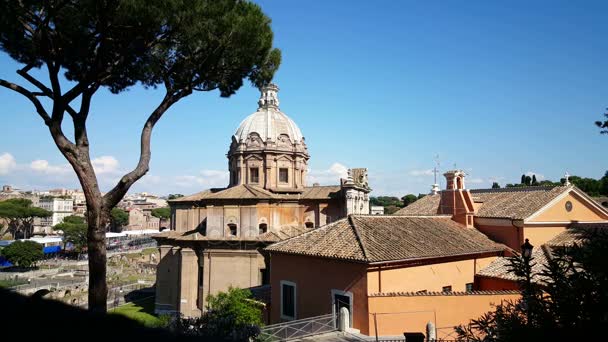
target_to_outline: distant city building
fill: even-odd
[[[145,209],[137,207],[128,208],[129,218],[128,226],[125,228],[128,230],[159,230],[161,227],[161,222],[160,218],[152,216],[150,209]],[[168,224],[165,225],[168,226]]]
[[[371,206],[370,213],[372,215],[384,215],[384,207],[382,206]]]
[[[40,219],[40,226],[45,227],[52,227],[62,222],[65,217],[73,215],[74,200],[72,198],[52,197],[41,197],[38,206],[53,213],[50,217]]]
[[[167,207],[168,205],[167,200],[158,196],[144,192],[140,193],[134,194],[129,194],[125,196],[118,206],[121,207],[126,208],[134,206],[144,206],[148,208],[154,208]]]

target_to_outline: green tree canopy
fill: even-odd
[[[44,209],[32,206],[32,201],[28,199],[18,198],[10,199],[0,202],[0,218],[5,218],[8,222],[8,230],[14,238],[25,238],[33,236],[33,222],[35,217],[49,217],[52,213]]]
[[[63,231],[63,237],[64,247],[68,242],[73,244],[76,251],[80,252],[86,246],[87,240],[87,223],[83,217],[75,216],[68,216],[63,219],[63,222],[58,224],[53,227],[54,230],[59,230]]]
[[[401,198],[405,207],[418,200],[418,198],[416,195],[412,194],[407,194],[409,195],[404,196]]]
[[[128,225],[129,220],[129,216],[128,212],[122,209],[118,208],[113,208],[111,211],[111,226],[113,231],[119,231],[123,229],[121,228],[127,225]]]
[[[493,182],[492,187],[492,189],[499,189],[501,188],[498,182]]]
[[[43,246],[40,244],[33,241],[26,240],[26,241],[17,240],[1,250],[2,256],[3,256],[12,263],[17,266],[24,267],[30,267],[34,266],[38,261],[42,259],[43,255]]]
[[[227,292],[221,292],[216,295],[211,295],[207,297],[207,311],[199,318],[185,318],[177,319],[173,325],[173,329],[187,335],[196,336],[215,341],[247,341],[258,336],[260,331],[259,327],[263,325],[262,312],[262,304],[254,301],[249,290],[234,288],[230,287]]]
[[[184,195],[182,194],[169,194],[168,199],[169,200],[178,199],[176,198],[184,197]]]
[[[48,129],[54,143],[76,172],[87,201],[89,272],[89,308],[105,313],[107,300],[105,232],[110,222],[110,211],[124,196],[134,183],[148,172],[151,156],[151,137],[154,126],[173,105],[194,92],[203,91],[217,91],[222,98],[232,95],[248,80],[257,87],[269,84],[280,63],[281,52],[273,47],[273,34],[269,19],[255,3],[237,0],[131,0],[99,1],[93,0],[71,1],[56,0],[40,1],[26,0],[22,1],[0,0],[0,48],[21,66],[17,70],[27,87],[1,78],[0,85],[25,97]],[[150,88],[162,88],[158,105],[148,114],[139,136],[140,158],[135,168],[121,177],[113,188],[102,196],[91,160],[87,124],[94,97],[102,86],[115,95],[137,84]],[[72,121],[73,139],[63,132],[64,118]],[[97,116],[103,112],[94,111]]]
[[[151,212],[152,216],[162,219],[169,219],[171,216],[171,209],[168,207],[165,207],[161,208],[157,208],[152,210]]]

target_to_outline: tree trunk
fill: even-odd
[[[108,210],[99,205],[93,205],[88,208],[89,210],[87,215],[88,227],[87,237],[89,276],[88,304],[91,311],[106,313],[107,309],[107,299],[106,264],[107,259],[106,254],[105,232],[109,222],[110,215]]]

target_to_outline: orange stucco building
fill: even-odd
[[[265,249],[271,254],[271,322],[303,318],[337,312],[343,306],[351,312],[350,325],[362,333],[375,335],[377,326],[379,335],[399,335],[406,329],[413,331],[423,331],[428,319],[428,313],[432,313],[434,324],[450,326],[465,323],[458,314],[437,314],[437,304],[445,300],[438,293],[447,293],[464,298],[469,302],[469,311],[480,314],[488,310],[491,301],[499,297],[501,293],[484,293],[473,291],[474,273],[510,251],[507,246],[494,242],[475,229],[466,227],[452,220],[450,216],[364,216],[353,215],[332,224],[273,245]],[[411,315],[407,328],[402,325],[408,320],[400,316]],[[517,293],[501,294],[516,297]],[[394,303],[387,308],[384,303]],[[408,305],[393,305],[402,302]],[[412,311],[413,306],[419,308]]]
[[[268,247],[271,263],[271,323],[333,313],[345,306],[349,310],[351,327],[367,335],[401,335],[405,332],[424,332],[427,323],[432,322],[436,328],[437,338],[453,338],[454,326],[468,323],[504,300],[514,300],[520,297],[516,280],[508,274],[506,257],[519,250],[525,239],[537,246],[545,245],[549,247],[565,243],[578,226],[608,227],[608,212],[579,189],[569,184],[562,186],[469,190],[465,188],[463,171],[455,170],[446,173],[446,189],[423,198],[391,216],[352,216]],[[551,248],[536,248],[534,254],[541,268],[547,252]]]

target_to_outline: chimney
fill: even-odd
[[[453,220],[462,224],[469,228],[473,228],[474,206],[471,194],[465,187],[464,179],[466,174],[461,170],[452,170],[447,172],[443,175],[446,177],[446,189],[441,192],[441,199],[439,211],[440,214],[451,215]]]

